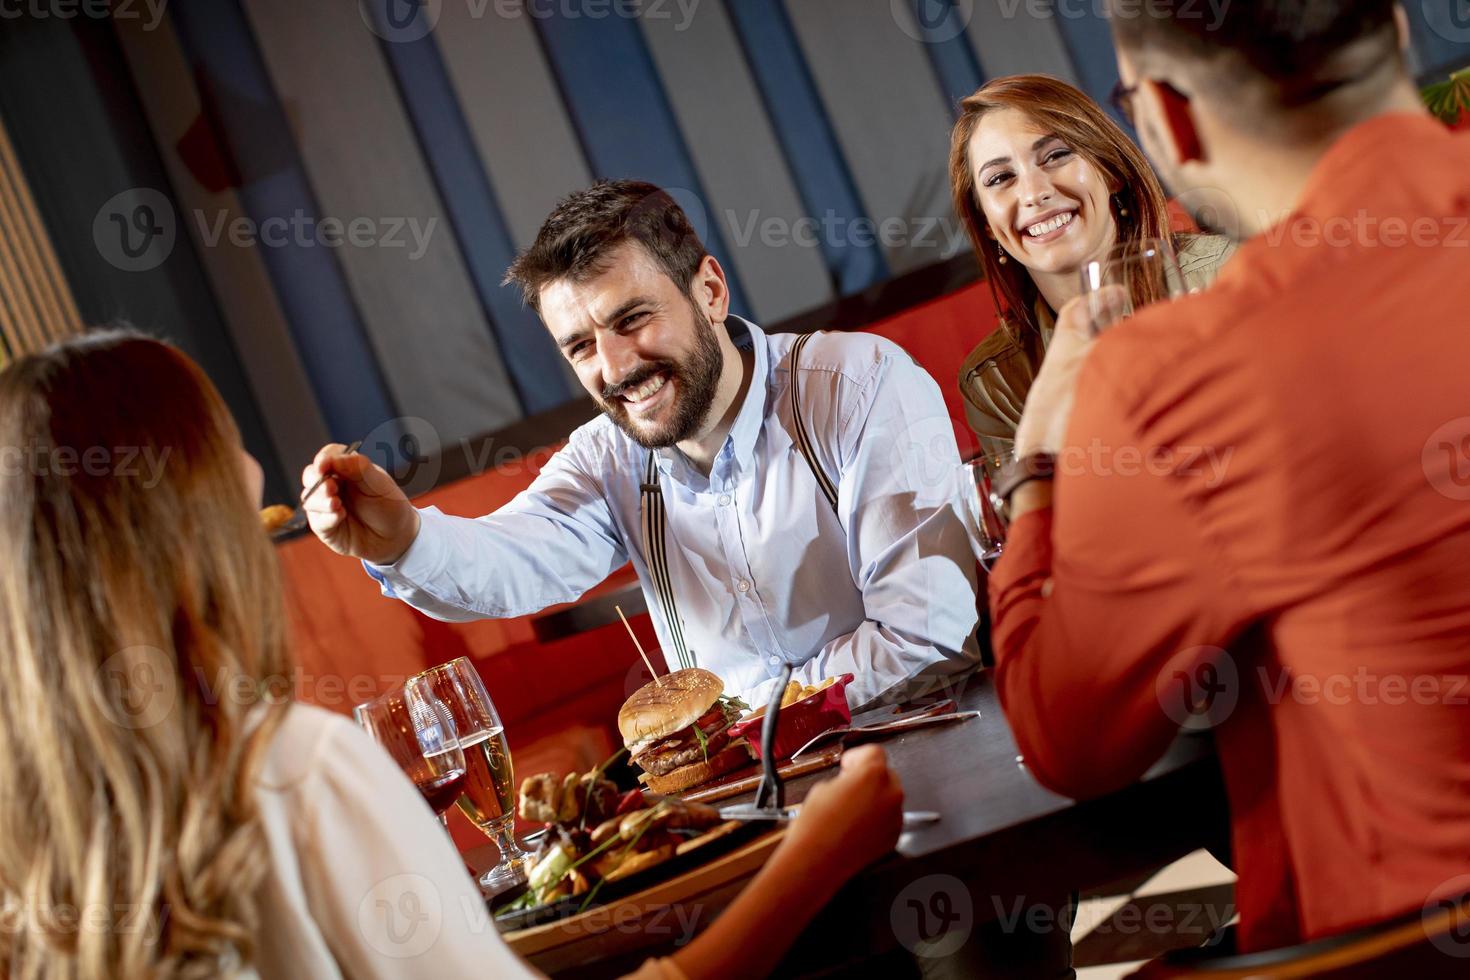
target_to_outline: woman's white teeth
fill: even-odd
[[[660,375],[624,396],[630,402],[637,403],[643,401],[659,391],[665,383],[666,379],[665,375]]]
[[[1070,223],[1075,217],[1075,212],[1068,212],[1056,216],[1043,222],[1030,226],[1027,230],[1027,234],[1033,237],[1039,237],[1056,230]]]

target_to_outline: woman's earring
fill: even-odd
[[[1125,218],[1129,216],[1129,211],[1125,205],[1120,195],[1114,195],[1114,201],[1117,207],[1119,217]]]
[[[1003,265],[1008,262],[1007,254],[1002,246],[997,242],[997,255],[999,264]]]

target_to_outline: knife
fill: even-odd
[[[751,804],[738,804],[722,808],[718,811],[722,819],[747,822],[756,821],[787,822],[794,820],[801,807],[784,807],[777,809],[763,809]],[[909,830],[937,822],[942,818],[938,812],[928,811],[903,811],[903,830]]]
[[[905,732],[916,729],[966,720],[980,716],[980,711],[972,711],[935,713],[931,708],[890,721],[860,726],[838,726],[819,733],[790,755],[793,761],[822,743],[834,738],[843,738],[850,735],[863,737]]]

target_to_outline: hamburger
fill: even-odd
[[[689,668],[672,672],[644,686],[629,697],[619,712],[618,725],[632,762],[645,771],[640,778],[655,793],[672,794],[698,785],[743,766],[755,759],[745,739],[731,739],[728,730],[740,717],[743,702],[724,696],[722,679],[705,669]]]

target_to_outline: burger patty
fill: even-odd
[[[663,776],[683,766],[706,761],[706,757],[712,757],[725,748],[730,740],[727,729],[706,737],[707,746],[701,746],[691,731],[686,744],[682,741],[663,751],[656,752],[652,750],[633,759],[639,766],[652,775]],[[668,745],[671,740],[667,740],[660,745]]]
[[[733,723],[733,718],[728,719],[724,711],[717,705],[698,719],[693,726],[689,726],[679,730],[671,735],[653,741],[646,747],[638,749],[635,745],[634,757],[649,756],[684,747],[687,742],[698,743],[693,734],[693,727],[697,727],[704,731],[707,737],[719,731]]]

